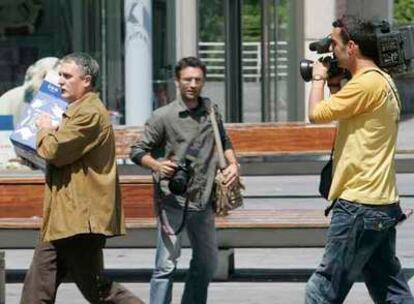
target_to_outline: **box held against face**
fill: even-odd
[[[55,71],[48,72],[39,89],[26,109],[22,119],[18,124],[10,137],[10,139],[14,146],[17,155],[23,158],[36,167],[41,169],[45,169],[47,163],[36,153],[36,136],[38,129],[36,125],[36,122],[40,115],[45,113],[51,116],[53,126],[58,126],[61,121],[63,112],[66,110],[67,102],[61,98],[61,90],[58,84],[58,77],[59,77]]]

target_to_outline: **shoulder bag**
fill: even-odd
[[[217,171],[215,179],[214,200],[214,206],[216,215],[220,216],[224,216],[228,215],[229,211],[241,207],[243,204],[243,200],[242,191],[244,187],[239,177],[231,187],[227,187],[224,183],[225,178],[222,172],[227,167],[222,144],[215,112],[214,108],[210,106],[210,117],[214,133],[216,148],[218,153],[219,161],[219,167]]]

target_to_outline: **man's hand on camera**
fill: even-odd
[[[325,64],[319,61],[315,61],[313,65],[312,74],[312,81],[313,83],[317,82],[321,82],[323,85],[328,77],[328,72],[327,74],[328,68],[329,67]]]
[[[231,163],[227,168],[223,170],[223,174],[225,178],[224,182],[227,187],[231,187],[235,182],[237,178],[239,175],[239,165],[236,163]]]
[[[344,76],[342,72],[341,74],[334,76],[328,79],[327,84],[331,94],[334,94],[338,92],[341,88],[341,82],[344,78]]]
[[[174,162],[170,160],[164,160],[159,162],[158,161],[158,166],[157,171],[160,173],[161,177],[165,177],[170,178],[174,173],[177,167],[177,164]]]

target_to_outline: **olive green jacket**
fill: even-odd
[[[51,241],[85,233],[95,233],[109,236],[125,234],[124,216],[121,204],[120,189],[116,163],[114,134],[110,119],[109,114],[97,95],[93,93],[87,93],[82,99],[69,105],[63,116],[62,122],[57,130],[41,129],[37,135],[37,153],[47,161],[46,182],[44,200],[43,224],[41,237],[43,241]]]

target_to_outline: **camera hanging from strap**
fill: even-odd
[[[159,211],[159,217],[161,224],[161,226],[165,233],[169,235],[177,235],[181,232],[185,225],[186,218],[189,202],[189,200],[187,196],[185,202],[185,203],[182,214],[182,219],[180,224],[176,231],[174,230],[170,224],[168,220],[168,217],[164,208],[160,208]]]

